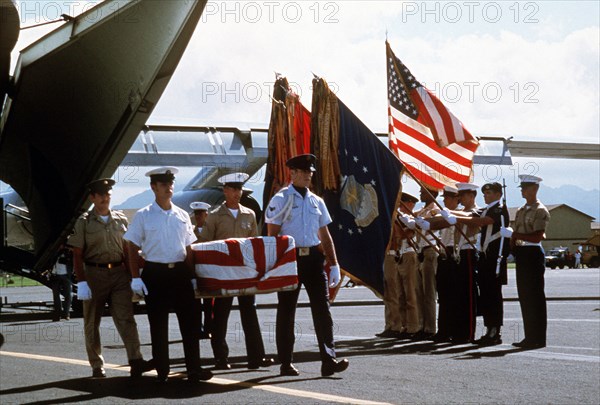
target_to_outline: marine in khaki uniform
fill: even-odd
[[[106,377],[100,339],[100,323],[106,304],[110,301],[110,308],[114,323],[126,349],[132,377],[139,377],[144,372],[152,369],[150,362],[145,362],[140,351],[140,343],[132,305],[132,291],[130,285],[130,272],[126,269],[125,247],[123,237],[128,225],[125,214],[109,209],[114,179],[100,179],[88,184],[90,192],[89,199],[94,205],[93,209],[83,214],[76,222],[73,235],[69,238],[69,245],[73,247],[73,264],[78,283],[78,299],[83,301],[84,330],[87,355],[95,378]]]
[[[437,249],[436,240],[433,235],[433,231],[427,232],[430,228],[426,227],[423,233],[419,233],[417,239],[420,263],[419,266],[420,286],[421,290],[420,297],[421,301],[422,333],[415,337],[418,340],[431,340],[434,336],[436,332],[436,278],[438,259],[439,255]],[[421,186],[420,195],[420,200],[426,205],[416,214],[418,219],[416,221],[418,228],[422,225],[421,219],[429,219],[437,208],[435,200],[438,194],[438,190],[428,190]]]
[[[225,195],[225,202],[216,209],[210,212],[199,236],[199,241],[203,242],[233,238],[241,238],[254,237],[258,235],[255,213],[250,209],[240,204],[243,183],[249,178],[248,174],[242,173],[232,173],[221,177],[218,181],[223,185],[223,191]],[[265,351],[256,310],[255,295],[246,295],[238,297],[241,320],[245,338],[249,369],[256,369],[269,366],[275,362],[272,358],[265,358]],[[226,340],[228,320],[234,297],[221,297],[214,300],[211,342],[215,359],[215,369],[231,369],[228,361],[229,349]]]
[[[526,199],[526,204],[517,210],[514,226],[514,233],[509,227],[501,230],[503,237],[511,237],[511,244],[516,260],[516,274],[517,288],[524,326],[525,337],[522,341],[513,343],[514,346],[526,349],[534,349],[546,347],[547,314],[544,286],[545,260],[541,242],[545,237],[545,230],[550,220],[550,215],[547,209],[537,198],[539,183],[543,180],[539,177],[528,175],[519,175],[522,196]]]
[[[415,196],[403,192],[401,196],[400,212],[399,219],[403,226],[401,230],[401,240],[399,244],[398,253],[397,270],[399,281],[401,286],[398,290],[399,295],[400,321],[403,326],[402,332],[397,338],[404,339],[421,339],[423,335],[422,328],[422,289],[421,284],[422,280],[419,274],[419,263],[417,251],[418,246],[415,240],[415,236],[419,232],[415,232],[416,226],[415,220],[411,216],[413,210],[418,200]]]

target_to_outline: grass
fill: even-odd
[[[12,275],[4,273],[0,277],[0,288],[23,287],[32,286],[36,286],[43,285],[38,282],[33,280],[26,277]]]

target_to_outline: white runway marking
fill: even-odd
[[[388,403],[371,401],[353,398],[307,391],[255,383],[227,379],[215,377],[205,383],[216,384],[225,386],[232,385],[237,385],[248,388],[279,394],[302,398],[339,403],[350,404],[373,405],[391,405]],[[89,361],[42,355],[24,353],[0,351],[0,355],[43,361],[48,361],[66,364],[79,365],[89,367]],[[115,364],[105,364],[103,368],[129,372],[129,367]],[[156,375],[155,371],[150,373]]]

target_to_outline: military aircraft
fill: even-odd
[[[201,17],[206,1],[187,1],[105,0],[77,17],[69,17],[63,25],[21,51],[12,79],[8,80],[7,93],[0,119],[0,178],[19,194],[27,208],[27,212],[34,241],[32,251],[1,245],[0,268],[19,272],[29,271],[28,276],[42,282],[41,272],[49,266],[59,245],[65,240],[81,210],[87,206],[85,187],[91,180],[112,175],[140,133],[172,76]],[[4,36],[4,22],[1,48],[3,60],[12,47],[7,41],[15,36]],[[1,6],[12,5],[3,1]]]
[[[22,51],[8,93],[0,121],[0,179],[9,185],[0,195],[3,213],[0,217],[0,229],[5,230],[0,247],[0,269],[29,277],[45,283],[41,273],[49,266],[60,243],[65,240],[79,214],[88,207],[85,184],[96,178],[113,176],[119,167],[139,168],[164,165],[195,168],[195,175],[173,199],[177,205],[187,208],[190,202],[198,200],[215,205],[223,200],[217,179],[228,172],[243,171],[252,176],[260,171],[267,161],[267,129],[239,125],[227,127],[189,125],[148,125],[147,121],[174,71],[199,20],[206,1],[182,2],[138,0],[134,1],[107,0],[77,17],[69,19],[65,24]],[[481,137],[482,144],[501,144],[501,153],[488,154],[483,146],[475,157],[475,164],[511,164],[511,156],[555,157],[596,159],[600,150],[598,145],[516,141],[512,139]],[[260,205],[250,194],[252,189],[246,189],[242,203],[255,210],[260,219]],[[138,209],[152,200],[146,195],[128,205]],[[121,24],[125,20],[134,18],[136,24]],[[383,143],[387,143],[387,134],[378,134]]]

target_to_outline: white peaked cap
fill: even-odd
[[[173,175],[178,173],[179,169],[175,167],[169,166],[163,166],[165,167],[161,167],[154,169],[153,169],[145,173],[145,176],[150,177],[150,176],[159,175],[171,174]]]
[[[538,177],[539,176],[527,175],[520,175],[518,176],[521,183],[529,183],[538,184],[542,182],[542,178]]]
[[[195,211],[198,210],[210,210],[208,209],[212,206],[209,204],[204,202],[200,202],[196,201],[197,202],[193,202],[190,204],[190,208]]]
[[[477,191],[479,188],[480,187],[475,184],[471,183],[456,183],[457,190],[460,192],[461,191]]]
[[[218,179],[218,182],[224,185],[228,183],[243,183],[247,181],[249,177],[249,175],[245,173],[241,173],[237,172],[239,173],[231,173],[223,176]]]

